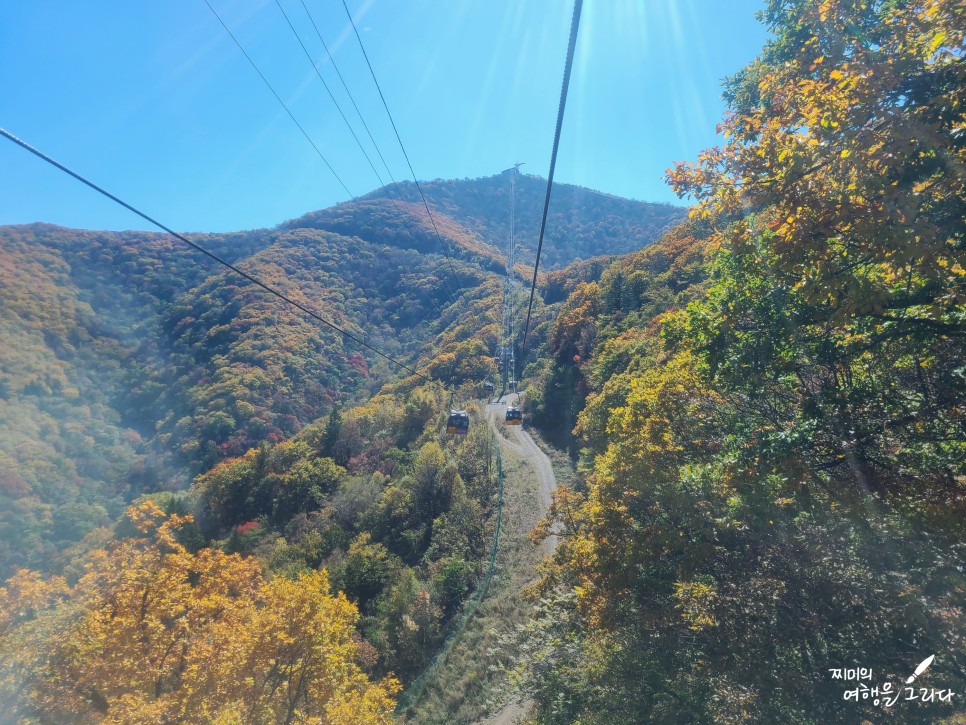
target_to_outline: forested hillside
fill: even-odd
[[[3,473],[2,569],[7,573],[13,564],[47,565],[70,542],[114,519],[137,492],[184,487],[192,475],[264,441],[281,441],[328,411],[336,403],[375,389],[392,374],[384,362],[345,344],[341,336],[292,314],[257,290],[166,235],[135,232],[84,232],[43,225],[1,228],[3,309],[0,377]],[[392,353],[404,356],[417,352],[449,300],[455,266],[444,258],[313,230],[196,236],[196,240],[330,319]],[[485,274],[477,267],[460,266],[460,283],[475,289]]]
[[[575,261],[607,254],[627,253],[647,245],[686,214],[684,207],[629,200],[573,185],[555,183],[549,213],[541,266],[547,270],[561,268]],[[420,186],[433,210],[442,212],[447,234],[468,251],[493,258],[505,258],[505,245],[509,235],[510,171],[493,176],[476,179],[424,181]],[[386,201],[386,191],[373,192],[358,202],[341,205],[288,222],[286,226],[312,226],[346,233],[345,215],[357,216],[356,208],[379,210],[382,218],[368,214],[367,227],[373,235],[364,238],[380,239],[379,233],[399,234],[410,244],[431,250],[435,241],[431,228],[421,228],[410,218],[424,219],[426,215],[417,191],[411,182],[402,182],[393,188],[391,198],[400,200],[395,208],[385,205],[373,206],[374,201]],[[515,186],[515,235],[520,269],[526,277],[534,261],[546,191],[546,179],[520,173]],[[404,225],[387,223],[390,213],[409,220]]]
[[[400,692],[421,680],[449,637],[471,619],[497,559],[505,477],[499,451],[514,450],[517,481],[532,475],[526,451],[546,448],[541,513],[558,478],[552,508],[533,535],[544,564],[513,573],[512,614],[469,641],[486,643],[460,674],[476,709],[512,702],[533,724],[966,722],[966,3],[961,0],[768,0],[761,16],[772,37],[757,59],[726,81],[722,144],[668,170],[667,181],[692,208],[647,204],[566,185],[555,185],[528,347],[516,350],[526,425],[541,434],[508,436],[480,396],[482,381],[500,379],[494,357],[501,342],[510,176],[423,183],[433,220],[409,182],[263,230],[191,238],[409,368],[401,367],[300,314],[165,234],[73,230],[41,224],[0,228],[0,719],[21,722],[389,723]],[[536,176],[518,177],[516,209],[520,278],[532,262],[546,185]],[[452,407],[466,408],[472,424],[464,437],[443,432]],[[529,288],[515,287],[508,302],[522,318]],[[459,692],[414,714],[460,706]]]
[[[9,572],[14,565],[49,566],[73,542],[114,520],[138,493],[184,488],[192,476],[260,444],[285,440],[341,402],[364,399],[397,374],[382,359],[278,305],[277,301],[167,235],[142,232],[89,232],[38,224],[0,229],[3,302],[0,378],[0,451],[3,512],[0,516],[0,571]],[[428,370],[456,383],[490,376],[498,335],[500,287],[496,275],[503,272],[509,178],[505,175],[454,185],[468,210],[458,221],[436,209],[434,221],[444,243],[443,250],[422,205],[374,197],[311,214],[273,230],[192,236],[202,245],[392,355],[409,359],[432,348]],[[649,242],[674,209],[605,197],[578,205],[581,224],[606,230],[615,250]],[[523,239],[529,234],[524,221],[540,212],[535,180],[520,179],[517,207]],[[574,245],[557,248],[557,263],[571,260],[595,241],[578,225]],[[437,336],[455,324],[454,334],[477,332],[449,351]],[[591,201],[601,195],[567,186],[566,193]],[[450,186],[430,183],[429,198],[436,205],[433,189]],[[458,211],[450,191],[446,208]],[[633,242],[622,236],[633,227]]]
[[[172,347],[167,357],[151,347],[172,385],[139,404],[142,411],[180,404],[202,415],[157,419],[154,449],[176,448],[188,471],[203,471],[188,489],[146,494],[120,518],[106,510],[90,524],[84,542],[62,554],[69,541],[41,541],[60,558],[41,563],[60,574],[52,577],[21,569],[0,590],[0,649],[5,658],[0,677],[0,699],[18,716],[63,719],[133,716],[217,718],[233,723],[244,712],[267,722],[284,721],[287,707],[299,718],[326,716],[340,722],[380,722],[389,719],[393,695],[423,669],[484,572],[485,553],[492,544],[495,491],[490,434],[473,406],[474,431],[458,442],[441,434],[450,402],[439,387],[394,374],[330,341],[319,343],[317,331],[218,273],[173,300],[149,322]],[[419,291],[429,305],[449,305],[440,286],[417,289],[415,267],[431,270],[448,262],[309,229],[280,234],[246,259],[248,269],[307,304],[312,300],[345,327],[360,319],[383,348],[403,357],[430,341],[414,366],[452,381],[464,403],[490,374],[503,282],[470,268],[476,284],[460,298],[470,317],[444,311],[429,336],[426,311],[412,297]],[[93,477],[63,491],[34,490],[27,495],[39,509],[42,494],[101,501],[111,491],[117,513],[136,491],[123,486],[110,490]],[[125,400],[120,369],[139,360],[138,380],[153,372],[138,347],[99,381],[106,401],[112,393]],[[105,405],[100,413],[122,431],[124,410]],[[322,379],[332,387],[313,404],[314,380]],[[134,637],[130,648],[117,633],[147,629],[154,634]],[[21,389],[9,399],[23,408],[35,399]],[[366,389],[393,378],[386,391],[371,398]],[[77,318],[95,318],[96,308],[78,306]],[[41,514],[25,522],[43,537]],[[252,426],[277,420],[291,421],[291,428]],[[395,342],[402,330],[413,330],[408,347]],[[88,247],[100,243],[94,233],[80,237]],[[74,292],[65,274],[54,287]],[[349,405],[354,387],[365,405]],[[74,647],[82,632],[91,649]],[[209,666],[221,672],[217,683],[210,680]],[[82,670],[85,692],[75,692]],[[366,295],[385,300],[378,308]]]
[[[552,325],[534,415],[579,457],[584,484],[558,493],[554,516],[564,528],[560,545],[542,584],[538,621],[506,646],[521,648],[521,684],[539,702],[538,722],[961,722],[966,672],[964,575],[966,483],[966,214],[963,53],[966,12],[961,2],[857,3],[771,1],[763,17],[775,35],[759,59],[726,83],[733,112],[722,125],[726,144],[670,171],[669,183],[698,200],[691,219],[642,252],[615,261],[597,282],[577,283]],[[913,667],[935,654],[928,677],[906,688]],[[870,682],[844,681],[836,669],[868,667]]]
[[[68,543],[116,518],[133,492],[144,486],[166,486],[174,479],[176,466],[156,465],[167,452],[144,445],[154,435],[155,411],[128,405],[138,394],[135,381],[161,392],[174,374],[166,357],[169,347],[160,331],[162,309],[213,271],[210,265],[160,235],[129,232],[124,234],[83,232],[39,224],[0,230],[0,288],[4,294],[0,324],[0,418],[3,501],[0,562],[6,574],[12,564],[48,562]],[[266,233],[212,236],[208,245],[232,260],[266,245]],[[138,372],[142,369],[156,371],[154,379]]]

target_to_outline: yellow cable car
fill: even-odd
[[[511,406],[507,408],[505,419],[506,425],[521,426],[523,421],[523,416],[522,412],[519,408]]]
[[[456,410],[451,410],[447,423],[447,434],[464,435],[468,434],[469,424],[469,417],[466,411]]]

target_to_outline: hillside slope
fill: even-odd
[[[34,224],[0,228],[0,422],[0,501],[0,572],[17,565],[47,566],[71,543],[113,520],[136,493],[185,487],[192,476],[264,442],[284,441],[340,403],[365,398],[398,375],[384,360],[297,315],[241,279],[167,235],[148,232],[97,232]],[[436,227],[405,185],[400,188],[406,202],[370,197],[306,215],[276,228],[234,233],[191,235],[197,242],[389,354],[410,360],[431,350],[424,363],[431,374],[457,385],[497,374],[492,361],[498,342],[509,178],[505,174],[481,180],[426,183]],[[566,217],[554,211],[545,251],[548,269],[569,260],[649,243],[654,231],[680,212],[670,207],[632,202],[561,184],[554,197],[574,210]],[[524,249],[533,242],[542,196],[540,179],[523,176],[518,185],[519,238]],[[545,309],[538,298],[535,319],[538,337],[546,331]]]
[[[624,254],[644,247],[687,214],[683,207],[624,199],[578,186],[556,183],[553,188],[541,264],[547,270],[562,268],[576,261],[608,254]],[[420,186],[436,216],[441,234],[454,240],[457,251],[503,261],[509,233],[510,172],[476,179],[423,181]],[[380,233],[390,233],[395,239],[384,243],[397,243],[400,239],[425,251],[438,248],[438,243],[414,184],[401,181],[388,195],[397,202],[395,207],[389,202],[385,190],[372,192],[359,200],[309,214],[284,224],[282,228],[317,227],[348,234],[358,233],[368,239],[381,239]],[[521,271],[533,267],[546,189],[546,179],[521,173],[517,179],[515,191],[516,240]],[[386,223],[392,217],[405,220],[403,225]]]
[[[328,411],[336,403],[376,389],[393,373],[382,360],[286,309],[257,289],[167,236],[140,232],[92,232],[34,225],[0,228],[0,285],[3,301],[0,323],[0,459],[5,464],[0,489],[0,571],[17,564],[45,565],[70,542],[115,518],[133,494],[146,490],[184,487],[191,475],[263,441],[283,440]],[[441,308],[450,304],[442,278],[452,267],[444,258],[314,230],[260,231],[233,235],[197,235],[194,239],[390,354],[408,357],[431,335]],[[463,264],[461,280],[475,288],[484,273],[479,267]]]
[[[966,554],[966,253],[963,112],[963,63],[963,3],[774,2],[760,14],[773,35],[758,58],[725,83],[731,112],[721,123],[722,144],[669,172],[675,191],[699,200],[691,218],[702,220],[611,266],[597,282],[577,283],[551,328],[541,418],[571,444],[584,480],[556,499],[555,513],[565,530],[541,591],[542,618],[507,646],[520,652],[521,682],[538,703],[540,723],[689,722],[963,722],[963,703],[952,696],[966,687],[966,583],[962,563]],[[865,667],[869,684],[837,674],[839,667]],[[928,680],[908,676],[928,657]]]

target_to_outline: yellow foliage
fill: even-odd
[[[705,583],[696,583],[676,582],[674,586],[674,594],[678,602],[676,606],[681,613],[682,617],[692,630],[696,631],[715,626],[717,623],[713,617],[712,610],[716,597],[715,587]]]
[[[951,141],[962,125],[961,84],[939,80],[958,76],[966,30],[963,0],[930,0],[919,3],[902,3],[882,12],[874,31],[859,29],[857,17],[863,12],[845,0],[801,3],[796,22],[819,38],[839,37],[834,50],[818,42],[791,43],[783,62],[762,62],[755,67],[757,104],[739,108],[721,124],[727,144],[700,154],[698,164],[678,164],[667,176],[678,192],[691,194],[699,201],[691,215],[711,220],[716,228],[715,242],[740,250],[738,242],[751,225],[751,210],[773,219],[766,240],[776,254],[775,269],[811,305],[831,307],[843,322],[867,313],[890,317],[894,299],[921,288],[936,296],[941,313],[961,314],[962,280],[948,277],[943,268],[966,260],[962,246],[955,243],[955,224],[963,198],[962,173],[966,148]],[[882,32],[881,46],[873,47],[866,37]],[[911,87],[922,97],[907,99]],[[950,108],[947,114],[934,113],[935,108]]]
[[[353,638],[358,613],[343,595],[331,596],[326,571],[304,574],[296,580],[278,579],[266,581],[256,560],[205,548],[193,554],[177,541],[177,530],[189,517],[167,516],[150,500],[127,511],[138,535],[93,553],[84,575],[72,589],[56,578],[44,583],[36,573],[20,572],[0,594],[0,653],[9,664],[0,681],[4,699],[14,702],[17,713],[46,720],[112,723],[203,722],[234,723],[390,723],[398,683],[392,679],[373,684],[355,662],[357,644]]]

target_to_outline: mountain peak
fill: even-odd
[[[432,180],[419,183],[433,216],[431,221],[414,182],[406,181],[370,192],[357,200],[310,213],[280,225],[280,229],[319,228],[428,252],[440,251],[436,234],[466,253],[504,264],[510,229],[510,169],[495,175],[472,179]],[[582,259],[634,251],[650,244],[665,230],[686,216],[686,209],[668,204],[631,200],[571,184],[555,183],[550,204],[542,260],[545,269],[558,269]],[[534,262],[547,183],[537,175],[519,174],[515,189],[515,238],[518,262],[531,266]]]

